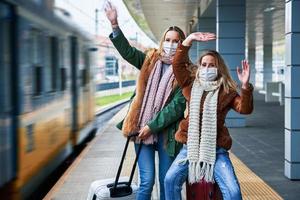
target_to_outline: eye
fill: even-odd
[[[170,42],[170,39],[168,38],[166,38],[165,41]]]

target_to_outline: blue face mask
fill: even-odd
[[[176,48],[177,50],[178,43],[173,43],[165,41],[163,43],[163,49],[166,54],[170,56],[173,56],[176,52]]]
[[[218,71],[216,67],[200,67],[198,75],[201,80],[206,81],[215,81],[218,75]]]

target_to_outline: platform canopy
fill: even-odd
[[[138,24],[147,34],[151,38],[155,41],[159,41],[162,34],[165,29],[173,25],[177,25],[187,32],[194,30],[199,18],[199,23],[201,26],[201,18],[208,17],[216,17],[216,0],[139,0],[123,0],[129,11]],[[285,14],[284,10],[285,2],[281,0],[246,0],[246,39],[248,47],[252,48],[258,45],[267,44],[284,39],[284,30]]]

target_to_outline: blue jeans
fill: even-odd
[[[222,148],[217,148],[217,152],[215,165],[214,170],[214,178],[220,189],[224,200],[241,200],[242,198],[239,184],[227,151]],[[186,181],[188,174],[188,162],[182,164],[178,164],[177,161],[187,157],[187,147],[185,144],[168,171],[165,178],[165,196],[166,200],[181,200],[181,191],[183,183]]]
[[[165,176],[175,157],[170,157],[167,153],[165,149],[164,150],[163,134],[158,134],[158,143],[151,145],[145,145],[143,144],[138,161],[140,180],[139,191],[138,189],[136,200],[150,200],[153,187],[155,180],[155,151],[158,150],[159,162],[159,173],[160,195],[160,200],[165,200],[164,183]],[[137,151],[139,144],[135,144],[135,150]]]

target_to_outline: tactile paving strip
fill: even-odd
[[[277,192],[276,192],[258,176],[253,172],[240,160],[232,153],[230,153],[230,158],[234,166],[235,172],[237,176],[240,183],[242,194],[244,200],[283,200]]]

